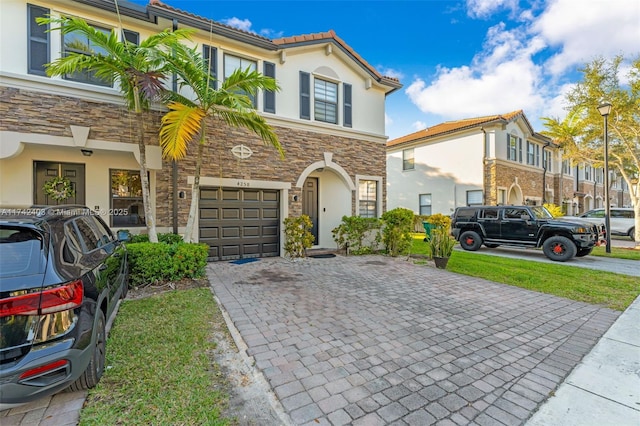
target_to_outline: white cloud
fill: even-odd
[[[477,54],[471,65],[454,68],[439,68],[436,76],[429,85],[421,78],[416,78],[405,92],[416,106],[424,113],[432,113],[448,118],[457,118],[479,116],[508,112],[520,109],[538,110],[544,102],[539,89],[541,81],[541,70],[532,60],[531,56],[543,47],[541,40],[536,38],[526,41],[522,40],[523,36],[519,30],[504,31],[504,24],[500,24],[489,29],[485,45],[486,53]]]
[[[412,123],[412,128],[416,131],[418,131],[426,129],[428,127],[426,123],[422,121],[414,121],[416,122]]]
[[[223,23],[229,26],[242,30],[250,32],[254,32],[251,29],[252,23],[250,20],[246,19],[242,19],[235,17],[234,17],[220,21]]]
[[[385,115],[385,125],[388,126],[392,125],[393,124],[393,120],[386,112]]]
[[[467,0],[467,12],[470,17],[475,18],[486,18],[499,11],[505,9],[515,12],[518,6],[518,0]]]
[[[281,38],[285,32],[281,31],[276,31],[272,29],[267,28],[259,30],[259,33],[261,36],[272,39]]]
[[[636,0],[617,0],[613,1],[595,0],[586,1],[566,0],[554,0],[533,25],[532,29],[542,37],[552,46],[557,47],[560,51],[548,61],[547,67],[552,74],[559,74],[578,64],[588,63],[596,56],[610,57],[619,54],[634,55],[640,51],[640,2]]]

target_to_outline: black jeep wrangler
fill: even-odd
[[[585,221],[574,219],[553,218],[546,208],[542,206],[475,206],[457,208],[452,217],[452,235],[459,241],[462,248],[471,251],[477,251],[483,244],[491,249],[502,245],[542,248],[545,255],[553,261],[567,261],[575,256],[580,257],[590,254],[594,246],[598,244],[600,232],[597,226]]]

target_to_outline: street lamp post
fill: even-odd
[[[603,102],[597,107],[600,113],[604,118],[604,169],[605,203],[605,218],[606,240],[606,248],[605,246],[606,253],[611,253],[610,222],[610,212],[609,185],[608,148],[608,115],[610,114],[612,106],[610,102]]]

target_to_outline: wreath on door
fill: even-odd
[[[58,176],[49,180],[44,183],[43,189],[46,195],[47,195],[54,200],[58,201],[62,201],[74,196],[76,191],[73,189],[71,181],[67,178]]]

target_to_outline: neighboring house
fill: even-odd
[[[590,209],[604,206],[604,170],[586,164],[574,165],[571,160],[562,160],[562,150],[547,137],[534,131],[522,110],[505,114],[446,122],[387,142],[387,208],[405,207],[421,215],[440,213],[450,215],[456,207],[484,204],[493,205],[510,204],[514,205],[551,203],[561,206],[566,214],[578,214]],[[625,206],[630,204],[629,192],[623,180],[612,173],[610,193],[612,206]]]
[[[44,65],[73,47],[74,35],[60,35],[34,23],[37,16],[75,15],[106,31],[124,26],[120,36],[135,42],[167,28],[195,28],[193,41],[209,60],[212,73],[222,80],[238,67],[251,67],[276,79],[282,89],[276,93],[260,93],[255,100],[256,109],[272,125],[287,155],[283,161],[274,150],[249,131],[218,125],[207,128],[208,142],[202,174],[197,239],[210,245],[211,260],[261,256],[281,255],[283,218],[307,213],[314,221],[315,247],[335,247],[331,232],[344,215],[380,216],[385,208],[385,97],[401,87],[399,80],[381,75],[332,31],[273,40],[215,22],[152,0],[146,7],[118,0],[119,18],[113,1],[97,0],[13,0],[0,3],[0,77],[0,201],[1,205],[56,204],[42,191],[45,183],[58,175],[71,179],[76,195],[64,202],[85,204],[98,211],[110,225],[138,232],[145,228],[139,179],[138,148],[133,138],[136,127],[116,88],[88,73],[54,78],[46,77]],[[159,232],[180,231],[186,224],[195,162],[193,149],[188,152],[191,157],[174,165],[162,159],[158,141],[159,121],[164,108],[156,106],[147,123],[147,155],[153,203]]]
[[[428,215],[438,213],[449,215],[459,206],[490,204],[525,204],[538,205],[544,202],[554,202],[556,194],[555,177],[559,170],[559,150],[550,139],[534,131],[522,110],[505,114],[446,122],[387,142],[387,208],[403,207],[413,210],[416,214]]]

